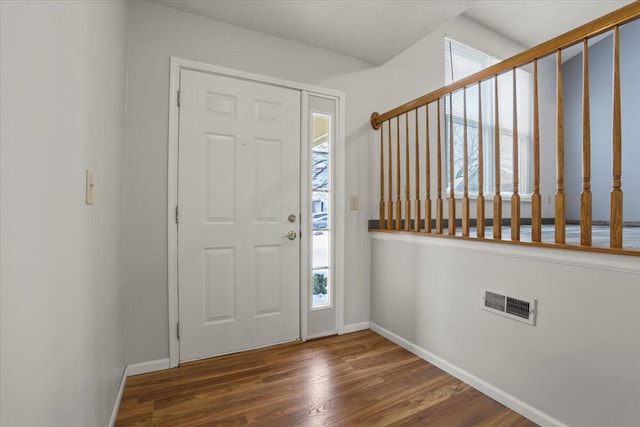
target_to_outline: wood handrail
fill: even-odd
[[[371,118],[372,127],[380,129],[380,213],[379,230],[400,231],[455,238],[511,243],[521,243],[521,230],[530,230],[530,240],[522,243],[537,246],[563,248],[578,248],[599,252],[640,254],[640,249],[624,243],[622,159],[623,133],[622,127],[620,25],[640,19],[640,0],[630,5],[468,77],[380,115],[374,112]],[[610,146],[612,157],[611,182],[609,248],[595,247],[593,236],[593,198],[591,192],[591,131],[589,81],[589,38],[610,30],[612,35],[612,139],[598,144],[597,149]],[[572,230],[567,241],[567,225],[576,223],[573,217],[568,221],[567,205],[574,195],[570,187],[565,188],[565,179],[573,180],[573,173],[565,172],[565,157],[573,152],[565,152],[565,139],[573,144],[575,132],[565,136],[563,48],[574,44],[582,48],[582,132],[581,145],[582,183],[580,195],[580,240],[577,244]],[[555,64],[555,137],[545,142],[545,157],[541,158],[540,106],[538,62],[543,57],[549,57]],[[551,222],[554,233],[543,241],[542,194],[549,204],[553,204]],[[555,165],[555,184],[541,189],[541,163]],[[530,226],[521,216],[522,206],[520,192],[531,193],[531,213]],[[431,147],[429,118],[434,103],[437,114],[435,147]],[[384,201],[385,171],[385,125],[388,136],[388,202]],[[518,78],[519,67],[532,64],[532,82]],[[485,176],[493,188],[492,201],[484,198]],[[435,212],[431,212],[431,178],[436,182]],[[475,220],[472,216],[470,191],[477,191]],[[490,103],[485,107],[490,116],[486,124],[483,118],[483,97]],[[432,172],[430,148],[436,149],[436,166]],[[493,205],[491,221],[485,213],[485,201]],[[422,106],[425,112],[423,139],[419,117]],[[469,96],[477,87],[478,99],[472,99],[471,111]],[[503,239],[502,228],[511,229],[510,236]],[[420,178],[425,173],[425,191],[421,191]],[[421,146],[425,151],[425,164],[421,167]],[[461,96],[461,103],[454,108],[454,96]],[[421,195],[425,196],[425,212],[422,216]],[[509,205],[507,216],[503,216],[503,202]],[[484,134],[491,139],[486,148],[483,139]],[[411,146],[415,149],[414,160],[410,155]],[[395,120],[395,141],[391,130]],[[521,159],[526,173],[520,173]],[[490,159],[485,170],[485,154]],[[568,97],[569,106],[577,103]],[[404,125],[401,133],[401,119],[404,114]],[[392,145],[396,151],[395,160],[392,156]],[[401,170],[404,177],[404,188],[401,184]],[[493,229],[485,234],[485,225]],[[410,120],[414,120],[414,128],[410,129]],[[543,95],[552,98],[550,90]],[[395,202],[392,198],[395,180]],[[527,176],[532,167],[532,177]]]
[[[628,5],[541,44],[511,57],[460,80],[424,95],[400,106],[381,114],[374,112],[371,116],[371,124],[374,129],[378,129],[381,123],[405,113],[433,102],[446,95],[464,87],[493,77],[508,71],[515,67],[520,67],[533,61],[557,52],[557,51],[581,42],[586,38],[591,38],[609,30],[616,26],[622,25],[640,16],[640,0]]]

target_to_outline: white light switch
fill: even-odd
[[[95,189],[93,171],[92,171],[88,169],[86,171],[86,201],[85,201],[87,205],[92,205],[94,201],[94,187]]]
[[[355,211],[359,209],[359,200],[358,196],[351,196],[350,199],[350,210]]]

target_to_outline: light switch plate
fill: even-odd
[[[355,211],[359,209],[359,200],[358,196],[351,196],[350,199],[350,210]]]
[[[85,201],[87,205],[92,205],[94,202],[94,193],[95,189],[94,180],[94,176],[93,171],[92,171],[88,169],[86,171],[86,199]]]

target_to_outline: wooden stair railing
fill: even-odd
[[[613,178],[610,208],[611,208],[610,235],[610,244],[611,248],[622,248],[622,233],[623,195],[621,187],[622,152],[621,147],[622,140],[621,121],[621,99],[620,76],[619,34],[619,26],[613,27],[613,49],[614,53],[613,58],[613,162]]]
[[[538,60],[534,58],[533,65],[533,171],[534,175],[533,182],[533,190],[531,202],[532,218],[532,241],[536,243],[541,243],[542,239],[542,198],[540,192],[540,146],[539,123],[539,108],[538,85]]]
[[[477,210],[476,214],[477,226],[477,238],[485,238],[485,206],[484,191],[483,187],[484,183],[484,171],[483,136],[482,113],[482,109],[481,82],[478,82],[478,149],[478,195],[476,201]]]
[[[566,206],[564,188],[564,123],[562,89],[562,62],[561,49],[558,49],[556,54],[557,60],[557,102],[556,106],[557,112],[556,158],[556,183],[555,206],[555,243],[560,244],[564,244],[566,240],[565,226],[566,222]]]
[[[498,96],[498,77],[497,73],[494,77],[494,99],[495,111],[494,128],[495,132],[494,149],[494,154],[495,186],[493,204],[493,218],[494,222],[493,231],[493,239],[502,239],[502,230],[501,226],[502,218],[501,176],[500,141],[499,101]]]
[[[640,255],[640,248],[623,247],[622,135],[620,67],[620,26],[640,18],[640,0],[476,73],[381,114],[373,113],[371,117],[372,128],[380,130],[380,178],[379,229],[500,242],[636,255]],[[608,247],[593,246],[593,197],[591,191],[591,130],[589,80],[589,39],[609,31],[613,34],[612,117],[613,121],[611,147],[612,175],[610,202],[610,241]],[[580,194],[580,241],[575,244],[567,244],[567,196],[565,192],[565,148],[563,104],[563,50],[574,45],[582,45],[582,182]],[[526,66],[532,68],[532,101],[531,157],[532,180],[530,199],[531,241],[521,239],[522,214],[521,187],[519,176],[520,162],[517,71]],[[492,238],[486,236],[486,226],[484,177],[485,173],[482,84],[493,80],[494,127],[493,156],[493,191]],[[540,141],[539,60],[553,55],[556,63],[556,141]],[[501,135],[498,79],[512,77],[512,135],[511,160],[512,180],[510,197],[503,201],[501,186]],[[555,159],[554,242],[544,242],[542,238],[541,144],[549,148],[555,146]],[[475,225],[471,215],[469,155],[470,151],[468,106],[477,102],[477,184]],[[454,169],[455,148],[453,94],[462,95],[462,191],[460,199],[456,199]],[[503,202],[510,202],[510,240],[502,239]],[[468,98],[468,90],[476,86],[478,91],[478,100]],[[458,201],[461,207],[459,234],[456,213]],[[432,181],[436,186],[435,204],[431,200]],[[435,168],[431,159],[432,142],[435,142]],[[430,127],[430,117],[436,115],[436,130]],[[445,221],[443,191],[447,197],[447,217]],[[404,202],[402,198],[401,173],[404,169]],[[424,107],[424,125],[422,130],[419,112]],[[444,167],[443,150],[447,154],[448,172]],[[410,149],[414,150],[412,181]],[[401,136],[404,136],[404,156],[401,156]],[[424,147],[424,164],[421,166],[421,146]],[[425,191],[421,193],[421,177],[423,173]],[[475,237],[469,232],[474,225],[476,230]],[[395,124],[395,141],[391,130]],[[443,188],[443,176],[446,183],[448,188]],[[391,156],[395,145],[395,159]],[[411,115],[414,127],[410,129]]]

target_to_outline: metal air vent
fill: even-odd
[[[481,303],[483,309],[506,317],[532,325],[535,325],[536,304],[536,300],[527,298],[511,296],[502,291],[491,290],[484,288],[482,290]]]

